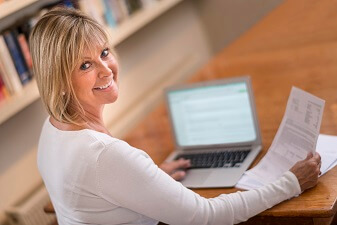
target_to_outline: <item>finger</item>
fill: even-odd
[[[314,156],[320,163],[321,161],[321,157],[319,153],[317,151]]]
[[[171,176],[172,178],[178,181],[183,179],[186,175],[186,172],[184,171],[178,171],[174,172]]]
[[[321,168],[321,164],[322,166],[321,162],[319,162],[318,167],[320,170]]]
[[[173,171],[181,168],[185,168],[190,167],[190,160],[180,159],[178,160],[177,160],[170,162],[166,164],[166,167],[169,172],[173,172]]]
[[[178,161],[179,162],[182,164],[186,163],[185,164],[192,162],[190,161],[192,160],[188,159],[180,158]]]
[[[307,160],[308,160],[313,157],[313,153],[311,152],[310,152],[306,155],[308,156],[304,159]]]
[[[173,164],[174,168],[175,169],[186,168],[191,166],[191,164],[190,160],[182,159],[178,159],[180,160],[176,161],[176,164]]]
[[[321,158],[319,154],[318,153],[314,155],[311,160],[316,161],[314,162],[318,165],[321,161]]]
[[[183,166],[182,167],[182,168],[186,168],[184,169],[191,167],[191,160],[187,159],[189,160],[185,160],[185,162]]]

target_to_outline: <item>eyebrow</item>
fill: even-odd
[[[84,60],[89,59],[91,60],[92,58],[88,56],[86,56],[80,59]],[[110,47],[106,45],[106,42],[105,45],[102,45],[107,47],[103,47],[102,50],[103,51],[107,48],[108,48]]]

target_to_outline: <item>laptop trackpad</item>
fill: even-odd
[[[235,185],[241,176],[243,172],[244,171],[241,171],[236,168],[228,168],[226,169],[210,169],[206,170],[204,169],[192,170],[188,171],[186,178],[182,180],[182,184],[187,187],[193,188],[197,188],[220,187],[231,187],[235,186]]]
[[[204,183],[210,175],[212,173],[208,170],[188,170],[186,176],[181,182],[182,184],[187,187],[193,187],[198,186],[201,184],[199,183]],[[196,185],[197,184],[199,185]]]

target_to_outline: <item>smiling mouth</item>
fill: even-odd
[[[110,82],[105,85],[98,87],[92,88],[95,90],[103,90],[109,88],[112,84],[113,81],[111,80]]]

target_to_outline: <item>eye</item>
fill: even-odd
[[[109,54],[109,48],[107,48],[103,50],[101,54],[101,58],[107,57]]]
[[[91,65],[91,63],[89,62],[83,62],[85,63],[81,64],[80,68],[81,70],[85,70],[89,68]]]

